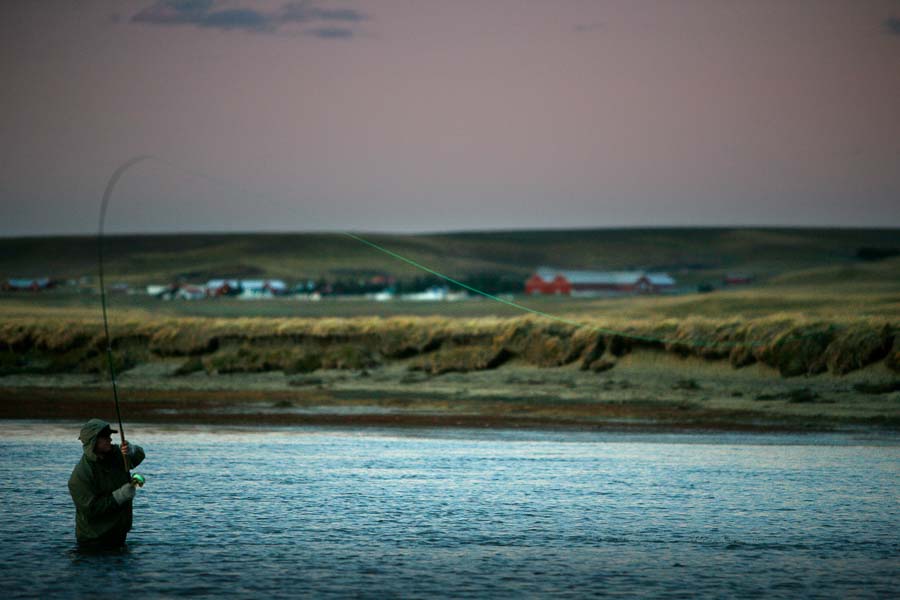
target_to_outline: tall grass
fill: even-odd
[[[206,371],[214,372],[268,371],[304,372],[318,368],[361,369],[396,360],[412,360],[410,367],[434,373],[491,369],[513,358],[541,367],[556,367],[573,364],[597,370],[611,366],[622,356],[642,349],[728,362],[735,369],[759,362],[787,376],[829,372],[838,376],[883,360],[891,369],[900,370],[900,329],[896,321],[875,317],[824,319],[775,314],[759,318],[581,319],[581,327],[537,317],[456,319],[437,317],[286,319],[137,318],[125,315],[116,319],[111,328],[113,348],[125,358],[122,367],[169,357],[199,358]],[[94,319],[73,319],[16,317],[0,322],[0,351],[5,353],[4,371],[53,369],[60,370],[97,370],[104,344],[101,325]]]

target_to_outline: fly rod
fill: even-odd
[[[123,448],[125,444],[125,434],[120,411],[118,392],[108,321],[106,294],[104,278],[104,227],[107,208],[114,187],[126,170],[138,163],[152,157],[145,155],[141,155],[128,160],[116,169],[108,181],[103,194],[100,210],[97,241],[98,247],[99,284],[106,345],[106,352],[121,442]],[[129,474],[131,469],[130,460],[127,455],[123,453],[123,463],[126,470]],[[135,474],[132,478],[132,482],[142,486],[145,480],[141,475]]]

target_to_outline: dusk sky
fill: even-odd
[[[900,1],[793,1],[408,0],[273,2],[221,0],[94,2],[7,0],[0,3],[0,236],[95,233],[102,189],[115,168],[135,155],[149,154],[163,159],[141,162],[123,176],[109,211],[108,231],[275,231],[350,230],[403,232],[535,228],[738,225],[900,227]]]

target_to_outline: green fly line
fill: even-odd
[[[643,335],[600,327],[577,321],[526,306],[517,302],[494,295],[474,287],[437,271],[429,267],[350,232],[341,232],[346,236],[398,260],[464,289],[492,300],[531,314],[557,322],[580,328],[587,328],[598,333],[657,344],[673,344],[703,348],[717,347],[732,348],[737,346],[754,348],[767,345],[763,342],[728,342],[679,340]],[[801,335],[794,334],[790,339],[797,339],[820,334],[818,331]],[[835,328],[832,324],[828,326],[829,333]]]

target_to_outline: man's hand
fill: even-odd
[[[126,483],[116,490],[112,494],[117,503],[121,505],[128,501],[132,500],[136,494],[136,490],[133,484],[129,483]]]
[[[127,457],[129,452],[129,445],[126,439],[122,444],[120,449],[123,456]]]

